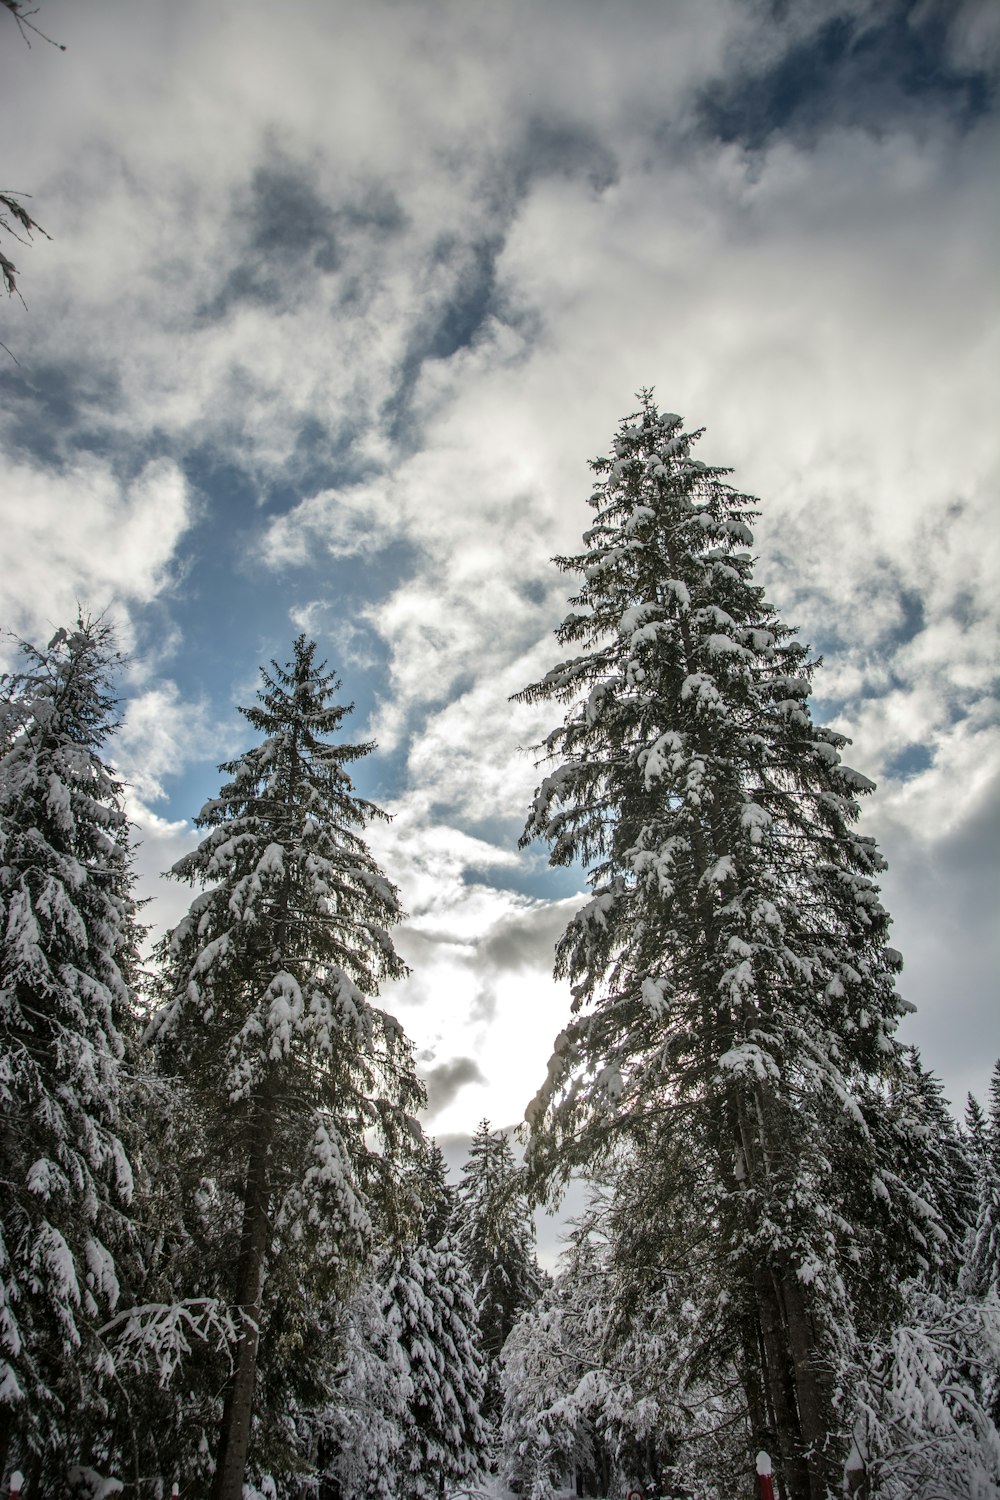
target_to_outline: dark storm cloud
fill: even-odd
[[[717,138],[759,148],[778,132],[809,142],[833,125],[878,131],[908,115],[919,116],[931,111],[949,116],[960,126],[969,126],[989,109],[996,86],[988,71],[952,62],[949,40],[959,12],[953,4],[928,4],[923,0],[893,0],[873,6],[867,13],[833,7],[810,35],[793,41],[784,54],[759,70],[740,71],[703,89],[698,109],[705,127]]]
[[[440,1064],[424,1074],[424,1079],[427,1089],[428,1100],[426,1113],[430,1118],[441,1112],[455,1097],[463,1086],[469,1083],[483,1083],[487,1081],[475,1060],[469,1057],[456,1057],[448,1062]]]

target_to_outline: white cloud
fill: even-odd
[[[145,803],[160,801],[167,795],[163,785],[164,776],[178,776],[191,761],[220,752],[225,746],[224,732],[213,722],[207,704],[184,702],[175,682],[165,679],[128,700],[123,724],[113,745],[114,758],[138,799]]]
[[[182,919],[189,907],[194,893],[188,885],[164,877],[173,865],[196,845],[200,836],[188,820],[170,820],[162,818],[136,798],[130,798],[127,805],[131,822],[138,896],[151,899],[139,916],[149,926],[146,950]]]
[[[885,796],[866,825],[877,834],[891,865],[882,885],[886,904],[894,918],[893,940],[905,957],[900,990],[918,1010],[902,1027],[901,1038],[920,1045],[925,1063],[941,1076],[953,1105],[960,1110],[970,1090],[984,1102],[994,1062],[1000,1057],[1000,1016],[996,1003],[996,977],[1000,964],[1000,911],[997,898],[996,855],[1000,834],[1000,733],[957,736],[944,762],[907,785],[885,786]]]
[[[383,869],[398,886],[408,917],[394,935],[395,946],[413,971],[408,979],[386,986],[383,1003],[401,1019],[427,1072],[450,1065],[456,1057],[477,1059],[480,1077],[469,1074],[460,1090],[435,1100],[434,1131],[450,1131],[488,1115],[497,1124],[517,1123],[544,1075],[554,1036],[562,1026],[569,1001],[568,987],[551,978],[555,941],[578,903],[574,898],[557,902],[533,900],[504,886],[505,877],[526,871],[526,861],[516,851],[470,835],[429,815],[419,793],[392,807],[393,823],[369,827],[369,841]]]
[[[430,1063],[446,1063],[456,1055],[477,1059],[481,1078],[472,1078],[434,1114],[434,1130],[460,1130],[468,1120],[486,1117],[503,1124],[519,1122],[544,1076],[554,1037],[563,1026],[569,1003],[568,986],[551,978],[554,943],[577,903],[536,903],[487,885],[478,885],[442,912],[406,924],[398,933],[397,947],[413,968],[412,978],[386,988],[384,1004],[400,1018],[420,1054]]]
[[[91,459],[78,461],[68,472],[54,473],[22,463],[7,464],[0,496],[0,531],[4,538],[3,607],[7,625],[26,637],[50,635],[53,626],[75,618],[78,603],[96,614],[108,609],[119,624],[123,646],[130,645],[129,606],[151,601],[166,583],[174,551],[189,522],[190,508],[186,484],[177,467],[166,461],[151,462],[130,485],[121,485],[103,461]]]

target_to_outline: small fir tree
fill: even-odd
[[[418,1192],[421,1200],[423,1217],[422,1241],[432,1247],[451,1234],[457,1193],[455,1188],[448,1179],[448,1171],[444,1156],[436,1141],[429,1142],[427,1155],[418,1172]]]
[[[254,1417],[259,1347],[277,1344],[270,1370],[295,1378],[294,1347],[308,1366],[309,1334],[305,1310],[349,1293],[376,1239],[400,1231],[406,1198],[398,1183],[403,1166],[420,1148],[421,1136],[412,1114],[424,1097],[399,1023],[371,1003],[382,981],[405,973],[387,931],[401,916],[396,890],[379,870],[360,833],[368,821],[385,814],[354,794],[348,767],[374,747],[331,742],[350,709],[332,701],[339,682],[315,661],[315,644],[299,636],[290,664],[263,670],[258,705],[241,710],[262,741],[222,769],[230,778],[196,820],[207,836],[171,873],[206,887],[160,949],[166,996],[150,1035],[203,1102],[200,1136],[215,1156],[210,1178],[224,1192],[233,1183],[239,1208],[239,1251],[227,1297],[240,1328],[217,1445],[213,1500],[240,1500]],[[288,1387],[275,1375],[272,1402],[285,1402]]]
[[[108,1370],[97,1331],[116,1306],[119,1290],[114,1251],[125,1235],[133,1175],[121,1139],[122,1058],[136,1028],[132,979],[140,930],[134,898],[122,784],[101,757],[117,720],[112,678],[120,663],[109,624],[80,617],[72,630],[59,630],[44,651],[23,643],[24,668],[0,679],[0,1288],[0,1471],[19,1466],[35,1487],[65,1485],[67,1463],[103,1420],[102,1378]]]
[[[968,1239],[960,1283],[968,1295],[981,1301],[991,1297],[1000,1305],[1000,1143],[1000,1062],[994,1068],[990,1083],[989,1114],[986,1118],[971,1092],[967,1099],[966,1124],[976,1183],[976,1202],[974,1220]],[[995,1414],[1000,1420],[1000,1408]]]
[[[483,1413],[492,1424],[499,1420],[502,1404],[499,1361],[503,1346],[520,1313],[537,1299],[543,1284],[534,1249],[534,1224],[510,1144],[502,1131],[491,1131],[489,1120],[482,1121],[472,1141],[458,1190],[455,1211],[455,1241],[469,1269],[477,1310],[481,1344],[487,1363],[487,1382]]]
[[[987,1143],[995,1169],[1000,1173],[1000,1059],[998,1059],[993,1068],[987,1094],[986,1127]]]
[[[944,1240],[936,1240],[928,1256],[942,1286],[955,1284],[965,1253],[968,1237],[976,1218],[978,1180],[975,1165],[953,1117],[940,1080],[924,1066],[917,1047],[907,1048],[908,1067],[902,1072],[896,1091],[900,1154],[905,1156],[903,1174],[908,1184],[934,1209],[935,1224],[943,1232]]]
[[[481,1414],[485,1387],[485,1370],[471,1285],[465,1267],[446,1239],[434,1246],[419,1244],[392,1258],[383,1269],[383,1306],[387,1322],[403,1358],[410,1385],[397,1496],[402,1500],[435,1500],[456,1485],[472,1483],[483,1471],[488,1433]]]
[[[964,1138],[969,1156],[977,1173],[981,1170],[987,1159],[989,1150],[986,1119],[981,1106],[975,1096],[970,1091],[967,1095],[964,1116]]]
[[[398,1500],[408,1467],[405,1447],[413,1388],[395,1326],[390,1326],[382,1286],[372,1278],[365,1278],[341,1313],[333,1342],[336,1353],[324,1401],[316,1411],[307,1415],[306,1427],[314,1456],[312,1467],[316,1478],[325,1485],[320,1494],[336,1497],[362,1497],[366,1500]]]

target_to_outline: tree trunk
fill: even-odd
[[[9,1407],[0,1408],[0,1475],[5,1474],[8,1468],[9,1450],[13,1433],[13,1422]]]
[[[268,1160],[272,1133],[272,1109],[268,1100],[258,1111],[251,1138],[236,1289],[235,1308],[240,1325],[233,1370],[227,1386],[211,1495],[212,1500],[241,1500],[249,1445],[259,1342],[259,1332],[269,1233],[270,1177]]]
[[[783,1278],[783,1293],[788,1331],[788,1340],[794,1368],[803,1447],[809,1471],[813,1497],[824,1500],[830,1488],[835,1486],[837,1478],[836,1466],[832,1460],[834,1444],[829,1421],[832,1404],[828,1387],[818,1355],[816,1334],[804,1289],[791,1267]]]
[[[767,1403],[773,1415],[777,1454],[772,1454],[778,1465],[782,1491],[788,1500],[813,1500],[808,1469],[802,1454],[802,1437],[792,1361],[790,1357],[784,1315],[774,1278],[765,1266],[754,1272],[753,1283],[761,1332],[764,1360],[763,1377]]]

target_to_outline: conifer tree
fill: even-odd
[[[483,1410],[488,1420],[497,1422],[502,1408],[499,1361],[503,1346],[520,1313],[537,1299],[543,1283],[534,1250],[534,1227],[521,1178],[509,1142],[502,1131],[491,1131],[489,1120],[482,1120],[472,1141],[458,1191],[455,1212],[455,1241],[469,1269],[477,1310],[481,1344],[487,1363],[487,1382]]]
[[[287,1356],[266,1367],[290,1379],[311,1350],[307,1310],[348,1295],[375,1243],[398,1232],[405,1207],[399,1173],[420,1147],[420,1131],[411,1114],[424,1098],[405,1037],[396,1020],[370,1003],[382,980],[405,973],[387,931],[401,916],[396,890],[379,870],[360,832],[381,810],[354,794],[348,767],[374,747],[331,742],[350,708],[332,701],[339,682],[315,661],[315,644],[299,636],[291,663],[264,669],[257,704],[240,711],[262,738],[258,744],[221,768],[229,778],[196,821],[206,837],[171,873],[205,887],[161,948],[166,999],[149,1033],[201,1102],[201,1136],[215,1155],[211,1177],[222,1188],[233,1182],[239,1207],[239,1250],[227,1297],[240,1328],[216,1449],[213,1500],[240,1500],[254,1416],[259,1347],[266,1366],[269,1341],[277,1341]],[[271,1404],[285,1400],[280,1380]]]
[[[183,1493],[208,1494],[212,1478],[212,1453],[221,1415],[220,1397],[239,1332],[231,1307],[231,1270],[239,1254],[239,1216],[235,1182],[217,1179],[218,1155],[206,1134],[202,1095],[177,1076],[160,1076],[155,1048],[140,1052],[140,1068],[126,1097],[133,1128],[128,1138],[135,1177],[131,1235],[122,1264],[122,1293],[116,1313],[101,1330],[117,1378],[107,1442],[116,1475],[132,1483],[139,1476],[159,1476],[164,1485],[178,1481]]]
[[[1000,1306],[1000,1061],[992,1071],[988,1100],[988,1112],[986,1116],[973,1094],[967,1096],[966,1125],[976,1184],[976,1206],[961,1276],[961,1286],[970,1297],[981,1300],[993,1296]],[[1000,1420],[1000,1406],[994,1416]]]
[[[18,1465],[34,1485],[62,1489],[68,1464],[100,1415],[103,1357],[97,1330],[115,1307],[119,1290],[114,1251],[124,1232],[133,1176],[121,1139],[122,1057],[136,1027],[132,978],[140,929],[134,899],[122,785],[101,756],[117,721],[112,677],[120,662],[108,623],[80,618],[72,630],[59,629],[44,651],[22,643],[25,666],[0,680],[0,1472]]]
[[[971,1296],[983,1299],[992,1294],[1000,1305],[1000,1176],[989,1166],[981,1176],[977,1214],[962,1275],[962,1285]]]
[[[1000,1134],[1000,1062],[994,1068],[991,1080],[989,1100],[989,1116],[985,1117],[976,1099],[970,1093],[967,1100],[966,1119],[976,1178],[976,1208],[961,1276],[961,1285],[970,1297],[982,1300],[992,1296],[1000,1307]],[[1000,1418],[1000,1408],[995,1415]]]
[[[990,1500],[1000,1492],[1000,1433],[996,1427],[1000,1395],[1000,1304],[994,1294],[983,1301],[950,1290],[943,1295],[914,1280],[904,1286],[903,1316],[865,1351],[864,1365],[850,1374],[857,1418],[854,1435],[856,1459],[863,1463],[864,1495],[889,1500]]]
[[[426,1160],[422,1165],[419,1174],[419,1187],[423,1210],[423,1222],[422,1241],[432,1247],[451,1234],[456,1200],[456,1189],[448,1180],[447,1166],[442,1152],[436,1141],[432,1140],[429,1145]]]
[[[1000,1059],[998,1059],[993,1068],[988,1089],[986,1115],[987,1119],[986,1132],[987,1142],[995,1168],[1000,1173]]]
[[[650,1231],[657,1234],[667,1216],[657,1214],[657,1185],[639,1165],[622,1162],[606,1183],[593,1187],[585,1213],[572,1224],[554,1285],[518,1321],[504,1349],[503,1465],[509,1481],[532,1500],[547,1500],[575,1474],[578,1494],[605,1495],[629,1492],[697,1494],[707,1500],[722,1500],[741,1491],[745,1472],[745,1402],[733,1369],[733,1349],[718,1349],[710,1362],[691,1340],[691,1301],[671,1262],[664,1266],[661,1246],[639,1244]],[[690,1202],[689,1233],[697,1233],[699,1204]],[[620,1219],[644,1212],[648,1214],[644,1225],[624,1225]]]
[[[402,1354],[410,1385],[397,1494],[398,1500],[433,1500],[455,1484],[472,1482],[483,1468],[488,1435],[481,1413],[485,1384],[485,1366],[479,1343],[477,1315],[468,1273],[448,1241],[443,1240],[433,1247],[424,1243],[409,1248],[391,1259],[383,1269],[383,1306],[388,1325]]]
[[[349,1303],[342,1309],[336,1334],[337,1355],[323,1404],[307,1421],[315,1450],[315,1474],[324,1482],[320,1493],[338,1500],[356,1496],[371,1500],[397,1500],[408,1465],[405,1444],[413,1387],[396,1330],[389,1322],[383,1287],[371,1276],[360,1283]]]
[[[985,1163],[989,1151],[986,1118],[977,1098],[969,1091],[966,1101],[964,1125],[965,1136],[969,1152],[977,1170]]]
[[[917,1047],[906,1050],[908,1065],[899,1076],[888,1114],[895,1110],[899,1152],[903,1160],[903,1177],[932,1208],[943,1235],[931,1257],[936,1271],[947,1285],[955,1282],[965,1253],[967,1239],[976,1218],[978,1181],[976,1169],[945,1099],[940,1080],[924,1066]]]
[[[691,453],[698,437],[642,393],[640,410],[621,423],[612,455],[594,460],[593,520],[581,554],[556,561],[580,579],[572,610],[556,634],[571,654],[519,697],[565,704],[565,718],[541,746],[553,768],[538,789],[523,840],[547,839],[553,864],[587,864],[593,893],[557,946],[556,973],[572,983],[574,1016],[558,1039],[547,1081],[528,1112],[534,1133],[528,1161],[542,1181],[603,1157],[617,1133],[646,1131],[645,1149],[689,1149],[706,1160],[706,1219],[698,1229],[726,1279],[723,1304],[709,1281],[698,1299],[705,1340],[727,1335],[743,1372],[755,1444],[771,1450],[788,1500],[821,1500],[839,1479],[847,1437],[836,1382],[866,1318],[888,1314],[881,1288],[898,1273],[938,1263],[946,1239],[933,1210],[905,1175],[905,1150],[878,1125],[885,1099],[908,1065],[894,1034],[905,1007],[894,988],[901,957],[887,944],[889,921],[876,889],[883,863],[872,839],[855,831],[860,799],[873,785],[841,762],[845,736],[814,724],[807,704],[816,663],[753,582],[752,503]]]

